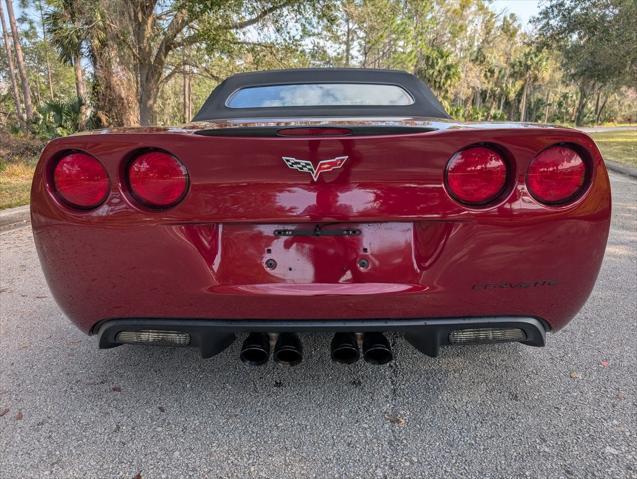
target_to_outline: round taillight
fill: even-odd
[[[572,149],[564,146],[554,146],[543,151],[529,164],[526,181],[529,192],[539,201],[548,204],[555,204],[564,203],[576,197],[583,187],[586,177],[586,164],[579,154]]]
[[[496,199],[504,190],[507,178],[507,167],[505,161],[499,153],[487,147],[472,147],[458,152],[449,160],[446,170],[446,182],[449,193],[457,200],[463,203],[474,205],[482,205]]]
[[[56,164],[53,171],[54,190],[61,200],[71,206],[82,209],[89,209],[97,207],[104,202],[110,192],[110,181],[106,170],[97,159],[85,153],[75,152],[62,157]]]
[[[168,153],[160,151],[149,151],[138,156],[129,164],[128,175],[128,181],[133,195],[141,202],[150,207],[163,208],[174,206],[184,197],[188,186],[188,174],[184,165],[176,158]]]

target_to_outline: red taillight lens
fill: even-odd
[[[460,202],[475,205],[485,204],[497,198],[504,190],[507,178],[507,165],[499,153],[487,147],[472,147],[456,153],[448,162],[446,172],[446,180],[448,189],[451,195]]]
[[[581,190],[584,184],[586,176],[586,164],[577,152],[570,148],[562,146],[554,146],[543,151],[531,162],[528,168],[526,182],[529,191],[538,201],[549,204],[564,203],[575,197]]]
[[[173,206],[181,200],[185,194],[188,186],[188,174],[184,165],[175,157],[165,152],[159,151],[151,151],[142,154],[135,158],[129,166],[128,173],[128,180],[133,195],[141,202],[149,206],[163,208]]]
[[[53,176],[54,190],[64,202],[74,207],[85,209],[95,208],[105,201],[110,189],[110,183],[108,175],[105,169],[97,159],[85,153],[75,152],[61,158],[54,167]]]

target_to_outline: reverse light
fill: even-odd
[[[516,328],[481,328],[477,329],[461,329],[452,331],[449,335],[449,342],[452,344],[475,344],[501,342],[516,342],[523,341],[527,339],[526,333],[522,329]]]
[[[585,162],[577,152],[565,146],[553,146],[541,152],[529,165],[526,180],[528,189],[535,199],[545,204],[556,204],[565,203],[573,199],[581,192],[586,179],[587,169]]]
[[[56,164],[53,171],[53,186],[56,193],[62,201],[70,206],[82,209],[91,209],[97,207],[105,201],[110,191],[110,181],[106,170],[97,159],[88,154],[80,152],[73,152],[61,158]]]
[[[185,196],[188,185],[188,174],[186,168],[177,158],[170,154],[162,151],[149,151],[137,156],[128,167],[128,181],[133,195],[142,203],[148,206],[158,208],[167,208],[175,205]]]
[[[116,342],[124,344],[147,344],[165,346],[186,346],[190,344],[190,336],[188,333],[172,331],[154,330],[142,330],[138,331],[122,331],[118,333],[115,339]]]
[[[507,167],[505,161],[499,153],[490,148],[479,146],[462,150],[453,155],[446,166],[446,182],[447,188],[452,197],[463,203],[473,205],[483,205],[496,199],[504,190],[507,178]]]

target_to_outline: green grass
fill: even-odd
[[[12,163],[0,162],[0,209],[9,208],[29,204],[30,189],[35,167],[27,163]]]
[[[623,130],[603,132],[595,132],[590,134],[598,146],[605,160],[610,160],[630,166],[637,167],[637,129],[631,129],[629,130]]]
[[[0,209],[24,205],[29,203],[30,189],[33,175],[38,158],[46,142],[31,135],[13,134],[0,127]]]

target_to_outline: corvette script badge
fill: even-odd
[[[320,161],[315,168],[312,162],[305,160],[301,160],[290,157],[282,157],[283,160],[289,168],[302,172],[310,173],[314,181],[316,181],[321,173],[330,171],[341,168],[345,163],[349,156],[340,156],[332,159]]]

